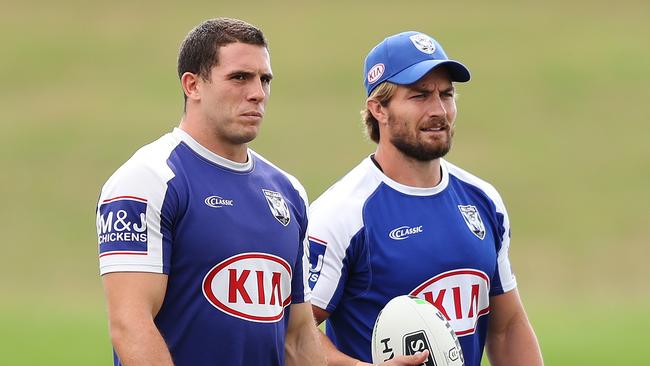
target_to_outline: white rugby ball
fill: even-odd
[[[436,307],[425,300],[411,296],[403,295],[390,300],[379,314],[374,326],[372,337],[372,351],[373,363],[377,364],[388,360],[398,355],[411,355],[428,349],[430,354],[428,359],[421,365],[430,366],[464,366],[464,361],[461,346],[455,333],[444,316]]]

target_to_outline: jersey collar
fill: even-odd
[[[247,161],[244,163],[235,162],[220,156],[214,153],[202,145],[200,144],[187,133],[179,128],[174,128],[172,134],[186,144],[189,148],[202,157],[213,163],[231,170],[239,172],[247,172],[253,169],[253,161],[249,148],[247,151]]]
[[[440,159],[441,173],[441,181],[436,186],[423,188],[419,187],[414,187],[405,185],[393,180],[384,174],[372,161],[370,157],[367,157],[366,162],[371,168],[375,175],[384,183],[395,190],[408,195],[419,196],[428,196],[437,194],[443,191],[448,186],[449,180],[449,175],[446,162],[444,159]]]

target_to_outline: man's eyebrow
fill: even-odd
[[[250,78],[254,77],[257,73],[255,72],[243,70],[234,70],[225,75],[227,76],[225,77],[230,77],[238,75],[244,76],[246,78]],[[270,73],[261,73],[260,77],[269,79],[270,81],[273,77],[274,76]]]
[[[230,72],[225,75],[229,77],[231,76],[240,75],[247,77],[250,77],[254,75],[254,73],[249,71],[243,70],[234,70]]]
[[[410,89],[415,92],[422,93],[432,93],[432,90],[423,86],[414,85],[409,88]]]
[[[455,92],[455,87],[452,85],[448,87],[441,90],[443,92]]]

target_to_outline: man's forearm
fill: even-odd
[[[320,333],[317,328],[311,310],[311,304],[307,303],[292,304],[288,328],[285,341],[285,364],[289,366],[326,366],[326,361],[318,334]]]
[[[129,366],[133,365],[142,366],[173,366],[173,362],[168,348],[163,338],[158,330],[152,322],[142,322],[138,324],[121,325],[111,322],[111,339],[116,352],[121,362],[125,366]]]
[[[327,336],[321,332],[319,332],[320,339],[327,359],[327,366],[349,366],[364,365],[364,363],[360,363],[360,361],[345,354],[338,350],[336,347]]]
[[[286,359],[285,364],[288,366],[302,366],[307,365],[312,366],[323,366],[327,365],[318,336],[318,331],[315,329],[305,329],[301,336],[297,336],[295,339],[291,340],[285,344],[285,355]]]
[[[512,323],[505,331],[497,334],[489,334],[487,342],[487,352],[491,365],[498,366],[520,365],[543,366],[543,361],[540,348],[534,332],[527,318],[514,320]]]

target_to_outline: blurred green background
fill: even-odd
[[[3,3],[0,15],[0,124],[0,193],[0,356],[2,365],[111,365],[111,352],[97,258],[94,209],[99,189],[112,172],[139,147],[175,127],[182,113],[182,98],[175,71],[178,46],[189,29],[208,17],[228,16],[241,18],[262,27],[269,40],[275,77],[262,135],[252,144],[256,150],[302,180],[312,200],[375,148],[363,135],[358,111],[363,107],[362,62],[368,50],[387,35],[406,30],[419,30],[437,37],[449,55],[464,62],[473,72],[471,83],[457,86],[460,94],[455,145],[448,159],[494,184],[506,200],[513,228],[511,258],[530,318],[536,329],[547,365],[647,364],[650,297],[649,279],[650,177],[650,49],[650,3],[641,0],[595,1],[377,1],[194,2],[140,1],[94,2],[65,0]]]

